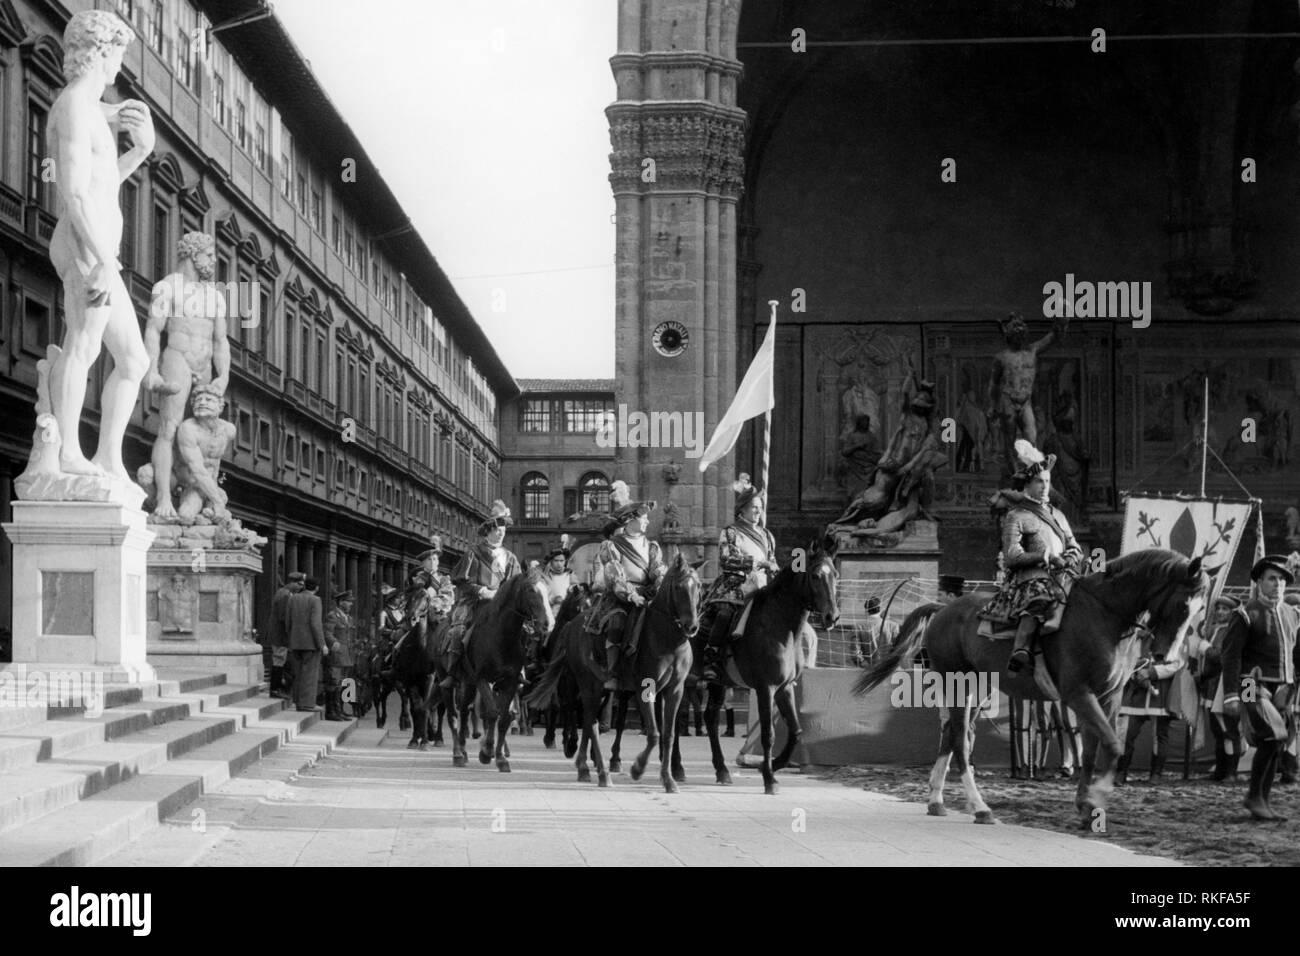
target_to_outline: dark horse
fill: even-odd
[[[634,780],[640,778],[656,745],[660,748],[660,778],[666,792],[677,793],[677,783],[672,772],[676,740],[674,731],[685,680],[693,662],[689,638],[698,630],[701,585],[697,570],[700,564],[689,564],[680,553],[669,566],[654,596],[645,607],[641,639],[629,668],[634,680],[647,745],[635,760],[630,773]],[[529,698],[529,703],[542,708],[550,703],[566,676],[575,682],[582,709],[582,737],[576,760],[579,782],[590,782],[586,751],[590,748],[600,788],[609,786],[609,773],[599,748],[599,717],[605,675],[592,650],[598,651],[603,664],[604,650],[601,636],[587,633],[585,616],[570,621],[560,632],[550,665]]]
[[[763,756],[760,767],[766,795],[778,793],[774,773],[786,767],[802,733],[794,697],[794,685],[804,667],[801,637],[808,624],[809,612],[818,612],[825,627],[834,628],[839,616],[837,597],[838,575],[834,562],[837,545],[833,536],[826,534],[820,544],[812,543],[807,552],[796,551],[794,560],[755,594],[743,634],[730,644],[732,659],[727,667],[740,684],[752,690],[752,698],[757,700]],[[705,718],[717,783],[725,785],[732,783],[723,755],[718,730],[718,716],[726,694],[724,686],[710,682]],[[773,703],[788,726],[787,740],[781,752],[773,759],[774,724]]]
[[[380,672],[380,694],[386,696],[393,688],[399,692],[403,719],[409,710],[412,735],[407,748],[426,750],[431,741],[441,744],[442,706],[430,707],[429,702],[437,666],[436,635],[441,631],[440,624],[446,616],[431,617],[432,611],[425,603],[426,613],[417,613],[403,621],[397,633],[397,638],[390,652],[390,664]],[[416,578],[407,587],[422,592],[425,586]],[[422,594],[413,594],[410,606],[417,606]],[[384,723],[377,719],[377,726],[382,727]]]
[[[493,598],[476,608],[472,622],[472,632],[461,661],[462,672],[470,674],[468,682],[459,675],[455,685],[441,692],[453,745],[453,765],[459,767],[468,765],[465,742],[469,711],[477,693],[484,725],[484,734],[479,753],[480,763],[487,764],[495,759],[500,772],[510,772],[506,737],[511,720],[510,706],[521,684],[521,675],[527,660],[528,631],[524,623],[531,621],[535,629],[544,630],[547,625],[546,600],[538,586],[541,574],[536,568],[513,576],[503,583]],[[437,673],[427,686],[425,706],[429,708],[445,674],[449,655],[440,653],[437,660]],[[450,619],[443,622],[434,640],[439,648]]]
[[[1083,828],[1105,832],[1105,801],[1112,788],[1115,762],[1124,749],[1112,726],[1129,669],[1117,646],[1146,612],[1156,654],[1166,654],[1182,636],[1183,626],[1202,600],[1209,582],[1199,559],[1190,560],[1170,550],[1150,549],[1115,558],[1103,571],[1081,577],[1072,588],[1058,631],[1040,638],[1042,658],[1064,702],[1077,714],[1083,729],[1082,765],[1075,803]],[[971,743],[967,730],[972,708],[980,703],[972,692],[980,675],[992,675],[993,688],[1028,699],[1044,699],[1030,672],[1008,677],[1006,667],[1013,642],[979,637],[977,615],[989,595],[969,594],[945,606],[923,605],[904,620],[893,648],[855,684],[855,694],[863,695],[889,678],[900,665],[906,666],[924,645],[930,660],[930,670],[942,676],[943,700],[949,716],[943,721],[940,755],[930,777],[929,815],[945,815],[942,786],[953,755],[976,823],[997,822],[978,791],[969,760]]]
[[[531,716],[532,709],[526,701],[543,677],[559,644],[559,634],[567,623],[587,611],[593,603],[591,587],[585,583],[574,583],[569,589],[556,612],[554,625],[545,640],[538,638],[531,644],[529,665],[525,668],[526,684],[521,690],[524,699],[521,710]],[[554,749],[557,729],[560,731],[565,758],[574,758],[578,744],[578,726],[581,714],[576,685],[571,676],[565,674],[549,706],[540,709],[545,729],[543,744],[548,749]]]

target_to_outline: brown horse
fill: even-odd
[[[460,768],[468,764],[465,743],[469,712],[477,694],[485,730],[478,755],[480,763],[487,764],[495,760],[500,772],[510,772],[507,744],[508,729],[511,721],[510,706],[520,686],[522,672],[526,663],[529,632],[524,623],[531,621],[535,629],[544,630],[548,623],[545,599],[538,587],[540,572],[535,568],[510,578],[501,585],[494,597],[476,608],[472,622],[473,630],[461,661],[462,672],[471,675],[467,681],[463,677],[444,690],[440,687],[450,656],[440,652],[436,675],[428,682],[426,709],[435,694],[441,692],[446,707],[448,727],[453,743],[453,765]],[[440,627],[434,646],[440,648],[450,619]]]
[[[743,634],[731,644],[732,660],[728,667],[757,700],[763,756],[760,767],[766,795],[778,793],[774,774],[785,767],[802,733],[794,697],[794,685],[804,667],[801,637],[808,624],[809,612],[817,611],[827,629],[835,626],[839,616],[837,597],[838,575],[834,561],[837,545],[833,536],[826,535],[820,545],[814,542],[805,553],[799,554],[767,585],[756,593]],[[713,684],[710,688],[705,714],[717,784],[731,784],[718,733],[718,716],[726,691],[721,685]],[[789,730],[784,748],[773,761],[774,701]]]
[[[654,597],[647,603],[640,643],[628,669],[634,680],[647,744],[630,769],[632,778],[639,780],[656,745],[660,747],[661,781],[667,793],[678,792],[671,769],[676,741],[672,732],[681,700],[683,684],[691,668],[692,656],[689,639],[698,629],[701,585],[697,570],[700,564],[690,564],[679,553],[667,570]],[[599,714],[606,676],[592,651],[598,651],[603,662],[604,650],[600,635],[587,633],[585,615],[569,622],[557,637],[550,665],[527,700],[532,707],[546,707],[556,697],[566,676],[575,683],[582,710],[582,737],[575,761],[580,782],[591,781],[586,754],[590,748],[600,788],[609,786],[609,773],[599,747]]]
[[[1128,675],[1125,658],[1117,652],[1121,640],[1146,613],[1155,653],[1166,654],[1182,636],[1183,626],[1203,600],[1209,581],[1198,559],[1190,560],[1172,551],[1151,548],[1111,560],[1104,571],[1080,577],[1072,589],[1057,632],[1039,638],[1042,654],[1039,666],[1046,666],[1065,704],[1077,714],[1083,730],[1082,764],[1075,804],[1083,828],[1105,832],[1105,801],[1112,788],[1114,766],[1123,749],[1113,727],[1122,687]],[[894,646],[855,684],[854,693],[861,696],[891,677],[899,666],[907,666],[924,645],[930,660],[929,671],[940,676],[946,713],[941,736],[941,751],[930,778],[929,815],[944,816],[943,783],[953,756],[976,824],[997,822],[977,789],[969,760],[971,743],[967,730],[972,708],[981,704],[969,691],[981,685],[1026,699],[1044,699],[1030,672],[1011,677],[1005,672],[1013,641],[979,637],[977,613],[988,600],[988,595],[968,594],[945,606],[930,604],[917,608],[904,620]],[[980,681],[981,675],[991,675],[993,684]]]

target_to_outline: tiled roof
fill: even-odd
[[[523,393],[613,393],[615,389],[615,379],[581,379],[519,378],[515,380]]]

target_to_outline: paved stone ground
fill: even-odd
[[[576,771],[560,752],[543,749],[540,736],[511,736],[512,774],[478,764],[471,746],[471,766],[454,770],[446,746],[420,753],[405,749],[406,733],[376,731],[370,717],[334,753],[297,775],[273,755],[184,809],[130,847],[103,861],[107,866],[604,865],[1070,865],[1172,865],[1172,861],[1132,853],[1105,841],[1015,826],[975,826],[965,814],[931,818],[916,804],[791,772],[779,774],[780,794],[765,797],[757,771],[733,769],[734,787],[714,785],[706,740],[692,737],[683,741],[688,782],[677,795],[666,795],[658,785],[657,762],[639,783],[620,773],[607,790],[576,782]],[[624,737],[633,756],[645,738],[633,732]],[[733,764],[741,739],[723,742]]]

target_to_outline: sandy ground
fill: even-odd
[[[1109,840],[1133,850],[1176,858],[1190,864],[1211,866],[1263,865],[1300,866],[1300,787],[1275,785],[1271,802],[1275,811],[1289,818],[1284,823],[1253,823],[1241,804],[1246,789],[1244,779],[1235,784],[1193,779],[1184,782],[1179,774],[1156,784],[1148,784],[1144,774],[1124,787],[1116,787],[1108,810],[1106,834],[1086,834],[1089,839]],[[1001,822],[1080,835],[1074,806],[1075,783],[1064,780],[1027,781],[1010,779],[1005,770],[977,772],[977,782],[985,800]],[[891,767],[844,767],[819,773],[822,778],[924,804],[928,797],[929,766],[913,768]],[[950,816],[965,814],[965,800],[959,780],[951,771],[943,794]]]

